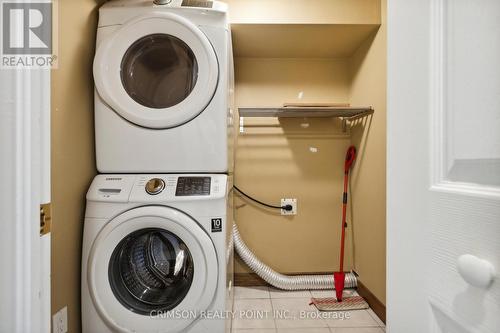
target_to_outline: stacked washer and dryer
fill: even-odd
[[[96,52],[94,61],[96,158],[99,175],[94,179],[88,192],[83,241],[82,266],[82,327],[84,333],[139,332],[228,332],[232,317],[227,315],[232,308],[232,198],[230,194],[232,186],[234,125],[232,108],[234,79],[231,38],[226,5],[216,1],[194,0],[147,1],[141,0],[119,0],[106,3],[100,8]]]

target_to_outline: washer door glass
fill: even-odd
[[[153,34],[141,38],[131,45],[124,55],[121,65],[121,77],[124,88],[131,98],[141,105],[151,108],[160,109],[168,108],[182,102],[192,91],[196,83],[198,75],[198,65],[194,54],[187,44],[178,38],[167,34]]]
[[[110,259],[108,276],[113,292],[121,304],[137,314],[149,315],[154,311],[167,311],[173,309],[185,298],[192,284],[194,271],[193,259],[187,246],[179,237],[162,229],[150,228],[136,231],[130,234],[117,245]]]

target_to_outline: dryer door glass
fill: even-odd
[[[121,241],[114,250],[110,260],[108,276],[112,291],[123,306],[136,313],[144,315],[150,315],[152,311],[167,311],[173,309],[184,299],[190,288],[193,280],[194,268],[192,256],[186,245],[180,238],[169,232],[162,229],[150,228],[136,231],[130,234]]]
[[[166,34],[153,34],[141,38],[130,46],[123,57],[121,65],[121,75],[122,83],[128,95],[138,103],[149,108],[162,109],[171,107],[183,101],[193,90],[198,77],[198,66],[196,58],[189,46],[179,38]]]

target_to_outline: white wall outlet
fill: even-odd
[[[67,307],[63,308],[53,315],[52,320],[52,332],[55,333],[64,333],[68,332],[67,311]]]
[[[283,198],[285,199],[281,199],[281,206],[291,205],[292,206],[292,210],[290,211],[284,210],[286,209],[281,209],[281,215],[296,215],[297,213],[297,199],[295,198]]]

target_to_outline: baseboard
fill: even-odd
[[[386,307],[368,288],[359,280],[358,279],[357,286],[358,284],[357,291],[361,297],[362,296],[367,302],[370,306],[370,307],[381,320],[385,323],[386,323]]]
[[[237,286],[251,287],[252,286],[268,286],[270,285],[256,274],[254,273],[234,273],[234,285]]]
[[[385,323],[386,321],[386,307],[362,282],[358,280],[358,286],[357,291],[367,302],[378,317]],[[255,273],[234,273],[234,286],[243,286],[247,287],[254,286],[269,286],[269,284],[261,278]],[[330,273],[309,273],[304,274],[332,274]],[[296,273],[290,275],[301,275],[304,273]]]

